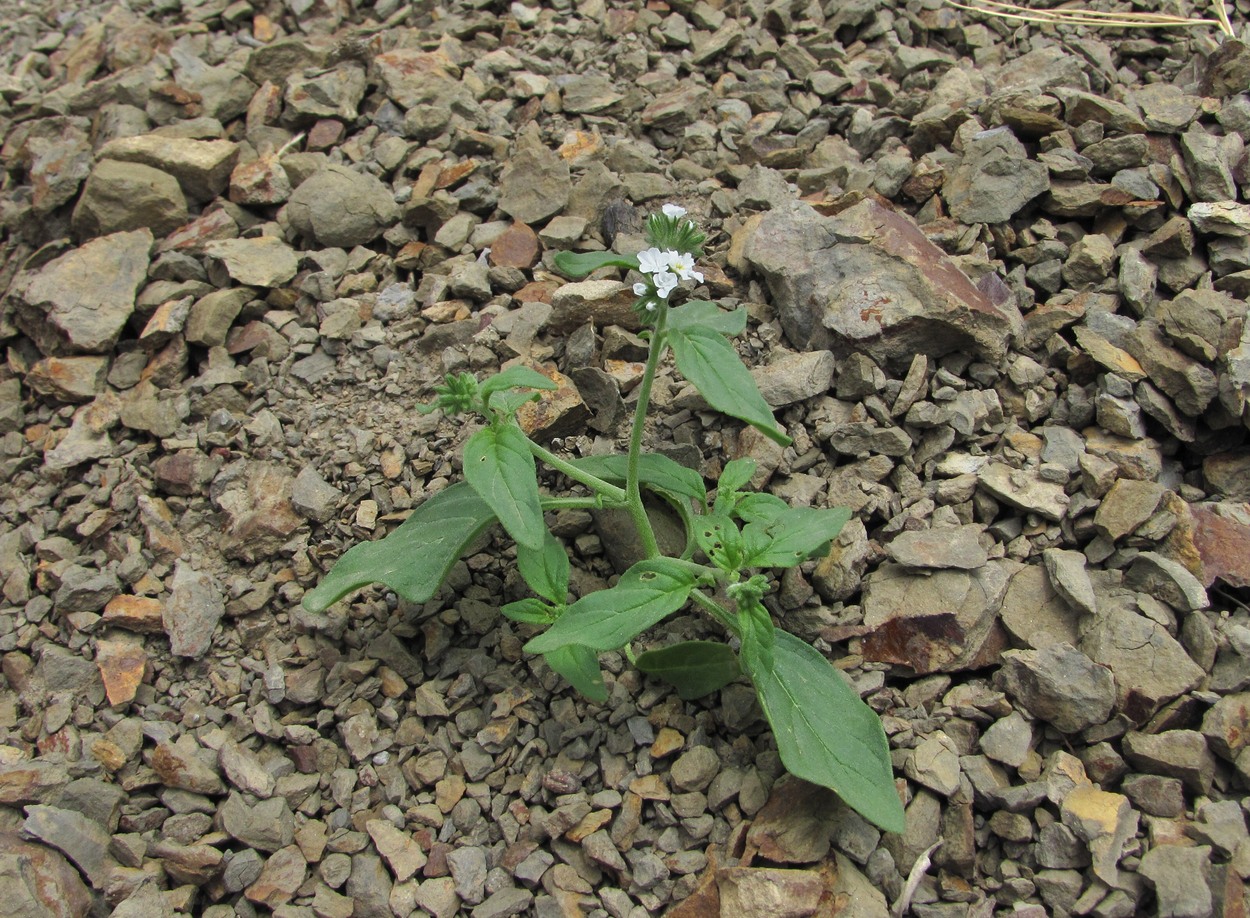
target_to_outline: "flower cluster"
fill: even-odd
[[[653,243],[665,241],[656,239],[657,233],[649,233],[653,246],[638,253],[639,271],[647,277],[646,281],[635,283],[633,289],[635,294],[644,299],[643,305],[646,310],[653,310],[656,305],[654,297],[666,300],[680,281],[692,279],[702,283],[703,274],[695,270],[695,255],[672,248],[661,248]],[[673,204],[664,204],[662,210],[664,219],[649,220],[649,229],[676,228],[682,224],[690,224],[684,219],[685,209]]]

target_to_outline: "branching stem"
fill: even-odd
[[[627,491],[579,468],[531,440],[528,447],[534,456],[571,479],[591,488],[594,492],[611,501],[622,503],[627,502]]]

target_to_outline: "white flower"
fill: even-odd
[[[679,218],[683,216],[687,213],[686,209],[678,205],[670,203],[667,203],[662,206],[662,211],[665,216],[672,218]]]
[[[671,251],[666,253],[669,257],[668,264],[671,271],[675,273],[683,280],[694,279],[701,283],[704,279],[703,274],[694,269],[694,257],[687,253],[680,253]]]
[[[656,287],[656,293],[661,299],[666,299],[679,282],[678,275],[668,271],[659,271],[653,275],[652,280]]]
[[[669,264],[668,254],[654,247],[638,252],[639,271],[648,274],[665,271]]]
[[[649,287],[644,283],[640,282],[636,282],[632,288],[635,295],[640,297],[645,296],[649,293]]]

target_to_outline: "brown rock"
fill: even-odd
[[[96,646],[96,660],[110,704],[115,706],[129,703],[133,700],[147,668],[148,658],[141,644],[123,640],[98,640]]]
[[[188,738],[182,743],[161,743],[152,751],[151,766],[166,786],[201,794],[219,794],[224,792],[225,787],[217,771],[196,753],[194,741]]]
[[[721,916],[737,918],[796,918],[815,914],[825,891],[825,882],[818,871],[775,868],[732,867],[720,870],[717,875]]]
[[[517,422],[527,435],[538,440],[549,440],[556,437],[567,437],[584,431],[591,417],[591,413],[571,380],[553,368],[540,367],[536,368],[558,385],[555,390],[542,391],[538,400],[525,404],[517,413]]]
[[[290,901],[303,883],[307,875],[307,864],[303,855],[298,846],[291,845],[277,851],[270,856],[256,881],[245,890],[245,896],[250,901],[273,909]]]
[[[493,266],[530,269],[537,261],[541,250],[541,246],[537,236],[529,226],[523,223],[517,222],[513,224],[491,243],[489,261]]]
[[[70,779],[68,773],[63,765],[40,760],[33,760],[0,766],[0,804],[11,806],[37,803],[42,801],[54,791],[68,784]]]
[[[756,849],[761,857],[779,864],[806,864],[821,861],[829,852],[834,824],[833,817],[837,811],[837,799],[831,791],[792,777],[788,777],[774,785],[768,800],[756,816],[747,835],[747,845]]]
[[[68,402],[76,403],[92,401],[102,386],[110,363],[107,357],[82,356],[78,357],[49,357],[39,361],[32,366],[26,377],[26,383],[37,392]]]
[[[108,626],[113,626],[140,633],[163,633],[163,606],[160,600],[154,598],[134,595],[119,595],[111,599],[104,608],[101,624]]]
[[[1121,479],[1116,481],[1101,503],[1094,517],[1095,526],[1101,534],[1114,541],[1129,535],[1153,515],[1166,490],[1155,482]]]

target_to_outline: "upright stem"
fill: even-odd
[[[628,448],[626,491],[627,508],[635,525],[648,558],[658,558],[661,553],[641,497],[639,478],[639,471],[642,436],[656,370],[664,348],[668,305],[660,303],[657,308],[656,320],[652,331],[647,361],[640,387]]]

